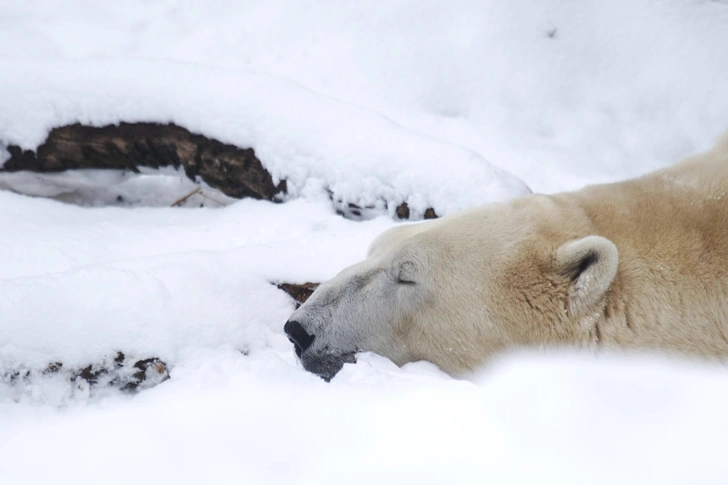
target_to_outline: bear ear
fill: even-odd
[[[402,284],[415,284],[417,280],[417,268],[416,264],[412,261],[408,260],[404,260],[397,264],[396,273],[396,282]]]
[[[569,306],[572,312],[579,313],[587,311],[605,295],[617,273],[618,261],[618,251],[614,243],[604,237],[596,236],[588,236],[581,239],[566,243],[557,249],[555,258],[556,268],[559,274],[568,278],[570,282],[569,295]]]

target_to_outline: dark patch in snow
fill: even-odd
[[[399,219],[410,219],[412,213],[407,203],[403,202],[395,209],[395,213]],[[433,208],[427,208],[422,215],[422,219],[435,219],[439,217]],[[412,219],[416,219],[419,217],[412,217]]]
[[[236,198],[250,198],[278,201],[286,192],[286,180],[275,185],[269,172],[265,169],[252,148],[242,148],[194,133],[174,124],[140,123],[121,123],[102,127],[95,127],[76,124],[55,128],[49,134],[46,140],[35,152],[12,145],[7,147],[10,157],[3,166],[0,172],[32,171],[41,173],[83,169],[99,169],[124,170],[139,173],[140,166],[157,169],[165,167],[182,168],[189,179],[194,181],[198,178],[228,196]]]
[[[165,173],[179,171],[179,175],[190,180],[195,184],[203,184],[225,196],[235,199],[250,198],[279,202],[285,199],[288,184],[283,180],[276,184],[255,153],[253,148],[242,148],[194,133],[178,125],[146,122],[123,123],[98,127],[83,125],[78,123],[52,129],[44,142],[35,151],[22,149],[18,144],[5,147],[10,157],[0,168],[0,175],[44,174],[30,180],[13,178],[5,180],[5,188],[29,195],[49,197],[81,205],[145,205],[150,203],[148,191],[141,197],[135,192],[123,193],[115,184],[124,183],[136,174]],[[382,197],[372,201],[350,201],[327,190],[337,215],[353,220],[367,220],[388,212],[400,219],[410,220],[431,219],[437,217],[433,208],[412,209],[407,203]],[[214,206],[223,206],[227,203],[205,193],[202,188],[193,186],[192,190],[179,195],[163,205],[201,207],[211,201]],[[87,174],[75,182],[79,185],[74,191],[73,180],[57,180],[58,175]],[[110,179],[92,177],[97,173],[118,175]]]
[[[439,217],[434,210],[435,209],[429,208],[425,210],[424,215],[424,219],[435,219]]]
[[[19,369],[0,370],[0,383],[5,383],[17,388],[30,386],[42,379],[59,378],[64,380],[71,386],[72,390],[81,390],[85,392],[93,393],[101,389],[117,389],[124,392],[133,393],[156,386],[169,378],[169,369],[166,363],[155,357],[138,360],[130,357],[119,351],[114,358],[107,358],[100,362],[93,363],[81,368],[67,368],[60,362],[53,362],[49,364],[41,371],[23,368]]]
[[[387,211],[387,208],[391,206],[390,203],[384,200],[378,200],[375,204],[363,205],[346,201],[341,198],[337,198],[331,190],[328,190],[329,198],[333,204],[337,214],[345,218],[352,220],[359,221],[372,219]],[[401,220],[410,220],[433,219],[438,217],[433,208],[427,208],[424,213],[411,209],[407,202],[402,202],[394,208],[394,215]]]
[[[63,365],[61,362],[54,362],[49,364],[43,372],[44,375],[52,374],[56,373],[62,369]]]
[[[169,372],[166,363],[156,358],[151,358],[136,362],[133,367],[137,370],[125,384],[121,387],[121,391],[132,392],[139,390],[140,386],[145,387],[151,387],[166,380],[169,376]]]
[[[395,210],[396,215],[400,219],[409,219],[410,215],[410,210],[408,205],[406,202],[402,202]]]
[[[286,292],[296,301],[296,308],[303,304],[311,295],[319,285],[319,283],[315,283],[307,282],[309,283],[298,284],[286,283],[274,284],[280,289]]]

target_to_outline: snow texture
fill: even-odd
[[[465,380],[452,379],[425,361],[399,368],[379,355],[363,354],[328,384],[302,369],[281,329],[295,303],[271,283],[324,281],[363,257],[372,238],[396,224],[385,201],[406,200],[415,212],[432,206],[440,214],[525,193],[525,183],[537,192],[552,192],[641,174],[708,147],[728,126],[728,4],[695,0],[523,1],[264,2],[131,0],[122,2],[0,0],[0,144],[36,148],[54,126],[78,122],[95,125],[140,121],[172,122],[227,143],[252,147],[276,179],[287,178],[292,196],[286,203],[222,200],[222,208],[106,207],[122,192],[131,205],[168,206],[196,186],[170,170],[133,176],[116,172],[43,175],[3,174],[0,188],[99,207],[82,207],[0,190],[0,484],[111,484],[534,483],[726,483],[728,472],[724,459],[728,378],[724,366],[661,356],[509,355]],[[113,358],[119,350],[135,359],[158,357],[169,365],[171,379],[133,396],[85,387],[62,373],[43,373],[54,361],[75,368]],[[326,188],[346,202],[377,207],[380,216],[358,223],[335,215]],[[17,372],[30,376],[18,384]]]
[[[385,201],[397,202],[386,207],[392,215],[400,201],[406,201],[411,209],[421,214],[430,206],[442,216],[477,203],[493,202],[528,193],[529,189],[518,179],[490,165],[475,152],[405,129],[380,114],[318,95],[292,82],[272,75],[223,70],[170,62],[139,61],[35,62],[0,60],[0,70],[6,74],[1,82],[0,143],[33,150],[44,141],[51,128],[79,122],[95,126],[138,121],[172,122],[191,130],[242,147],[253,147],[276,182],[286,178],[290,195],[296,196],[306,189],[328,187],[334,198],[363,207],[374,206],[383,209]]]
[[[182,170],[169,167],[161,169],[138,167],[139,173],[127,171],[86,169],[61,172],[35,173],[27,171],[0,173],[0,189],[32,196],[45,197],[82,206],[90,206],[167,207],[171,206],[188,207],[224,207],[236,201],[201,181],[193,181],[186,177]]]

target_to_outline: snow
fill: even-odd
[[[646,172],[707,147],[724,128],[728,109],[728,59],[722,47],[728,42],[726,3],[700,0],[586,0],[581,2],[512,0],[462,0],[446,5],[436,0],[416,1],[394,0],[372,9],[353,0],[334,2],[211,2],[131,0],[118,5],[38,0],[30,2],[5,2],[0,56],[11,59],[72,60],[170,59],[193,65],[268,73],[285,78],[318,93],[381,113],[412,130],[470,148],[494,164],[522,178],[536,191],[557,191]],[[189,82],[182,92],[195,97],[197,85],[210,94],[215,90]],[[129,72],[125,77],[143,76],[144,82],[159,83],[151,74]],[[207,98],[199,109],[209,114],[213,107]],[[163,86],[174,90],[179,81]],[[293,108],[286,115],[301,116]],[[351,137],[357,132],[341,130]]]
[[[95,206],[100,207],[113,205],[133,207],[137,206],[156,207],[180,206],[185,207],[224,207],[236,201],[201,181],[194,182],[185,176],[181,169],[166,167],[162,169],[152,169],[145,167],[138,167],[139,173],[116,170],[84,169],[63,172],[39,173],[25,171],[0,173],[0,189],[27,195],[52,198],[57,200],[82,206]]]
[[[288,354],[291,347],[280,328],[294,308],[288,296],[269,283],[282,281],[325,280],[366,253],[369,237],[395,224],[387,216],[358,224],[335,215],[326,198],[316,201],[294,200],[284,205],[246,199],[222,210],[130,209],[111,208],[87,210],[0,191],[0,206],[17,209],[1,213],[0,256],[0,303],[4,322],[0,330],[0,358],[12,364],[39,367],[58,361],[70,366],[92,362],[119,351],[158,357],[173,362],[186,347],[230,345],[241,350],[262,349],[273,340]]]
[[[177,63],[130,60],[74,62],[0,61],[0,69],[6,74],[0,84],[3,93],[0,114],[0,145],[18,145],[24,149],[35,149],[43,142],[51,128],[79,122],[100,126],[126,121],[173,122],[195,132],[243,147],[252,147],[277,182],[285,178],[291,197],[327,186],[335,198],[364,207],[374,206],[393,214],[397,205],[404,201],[420,216],[430,206],[441,216],[475,204],[502,200],[530,192],[521,181],[491,165],[473,151],[408,130],[379,114],[314,93],[290,81],[265,74],[214,69]]]
[[[724,416],[727,378],[724,370],[674,362],[639,359],[592,361],[585,357],[534,358],[520,355],[494,365],[475,383],[447,379],[425,364],[413,364],[394,371],[374,357],[349,367],[329,385],[315,377],[291,372],[285,363],[269,357],[245,358],[235,351],[219,351],[192,356],[171,381],[125,401],[110,399],[93,406],[68,408],[61,411],[2,404],[0,445],[5,483],[211,483],[275,483],[298,484],[331,483],[536,483],[721,483],[725,478],[724,443],[728,425]],[[361,373],[376,377],[376,383],[360,378]]]
[[[379,355],[363,354],[328,384],[302,369],[281,329],[295,303],[271,283],[323,281],[362,258],[371,239],[394,224],[394,205],[405,200],[418,215],[430,206],[441,214],[534,191],[551,192],[641,174],[708,147],[728,126],[728,4],[693,0],[541,1],[306,2],[150,1],[107,2],[37,0],[0,3],[0,143],[34,150],[55,126],[77,122],[99,126],[122,121],[172,122],[227,143],[251,147],[277,180],[287,178],[291,196],[283,205],[251,200],[233,201],[203,186],[204,193],[223,202],[199,209],[167,207],[198,186],[170,170],[134,175],[92,171],[69,174],[0,174],[0,241],[0,483],[487,483],[721,483],[728,480],[724,459],[728,376],[723,366],[660,356],[512,354],[464,380],[453,379],[424,361],[399,368]],[[170,366],[170,379],[133,396],[71,382],[68,370],[110,360],[120,351],[134,359],[160,358]],[[336,201],[374,207],[370,220],[356,222],[337,216],[326,189]],[[53,362],[64,363],[60,373],[43,372]],[[108,207],[120,194],[130,207]],[[33,198],[7,190],[57,199]]]

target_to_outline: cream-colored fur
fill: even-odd
[[[435,221],[400,227],[386,232],[373,243],[366,261],[346,270],[314,294],[311,300],[292,316],[316,339],[307,359],[314,363],[319,356],[368,349],[393,359],[397,364],[426,359],[454,374],[479,366],[500,351],[517,347],[560,348],[634,348],[657,349],[711,357],[728,357],[728,135],[710,151],[649,175],[619,183],[590,186],[579,191],[554,195],[532,195],[462,212]],[[304,351],[303,364],[318,374],[315,364],[307,365]]]

